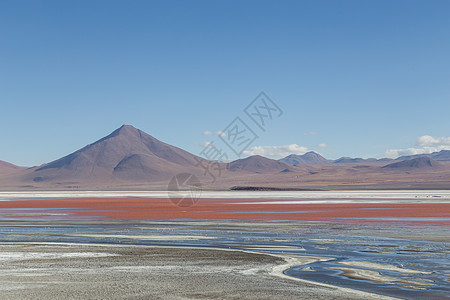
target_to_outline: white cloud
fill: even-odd
[[[434,137],[429,135],[425,135],[420,137],[416,141],[416,147],[412,147],[403,149],[390,149],[386,150],[386,156],[390,158],[396,158],[402,156],[422,154],[426,154],[436,152],[443,150],[450,150],[450,137]]]
[[[207,136],[211,135],[226,136],[226,135],[227,134],[222,131],[218,131],[214,132],[210,131],[205,131],[204,130],[203,135],[209,135]]]
[[[439,146],[450,146],[450,137],[435,137],[427,135],[425,135],[420,137],[419,137],[416,142],[417,145],[420,146],[428,147]]]
[[[328,146],[326,143],[325,143],[318,144],[318,147],[324,148]]]
[[[242,153],[249,156],[254,155],[261,155],[266,157],[277,158],[282,158],[287,156],[291,154],[295,154],[302,155],[310,151],[312,151],[306,147],[297,145],[298,144],[289,144],[291,145],[271,146],[256,146],[246,150]]]
[[[205,142],[200,145],[204,148],[209,147],[213,147],[213,143],[211,142]]]

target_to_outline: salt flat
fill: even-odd
[[[217,198],[240,199],[244,198],[263,199],[381,199],[407,199],[411,200],[415,199],[440,200],[450,200],[450,190],[377,190],[369,191],[365,190],[337,191],[213,191],[203,190],[200,196],[202,198]],[[37,192],[29,191],[12,192],[0,192],[0,200],[5,200],[21,198],[29,199],[44,198],[89,198],[94,197],[103,198],[116,197],[120,198],[127,197],[161,198],[165,198],[169,195],[167,191],[69,191],[41,191]]]

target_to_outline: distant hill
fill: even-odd
[[[393,160],[394,159],[386,158],[377,159],[375,158],[366,158],[368,159],[359,158],[343,157],[333,161],[333,163],[341,164],[350,163],[348,164],[364,163],[383,162],[388,162]]]
[[[397,160],[408,160],[416,158],[424,157],[428,157],[434,159],[432,160],[441,161],[450,161],[450,150],[443,150],[439,152],[435,152],[428,154],[421,154],[406,156],[402,156],[396,159]]]
[[[369,160],[361,158],[360,158],[343,157],[333,161],[333,163],[365,163],[369,161],[369,162],[374,160]]]
[[[379,162],[390,162],[395,160],[391,158],[382,158],[377,160]]]
[[[295,165],[314,164],[326,163],[329,161],[316,152],[311,151],[304,154],[305,155],[300,155],[292,154],[281,159],[279,161],[289,165],[297,166]]]
[[[0,160],[0,174],[6,174],[12,172],[13,172],[20,170],[25,168],[24,167],[20,167],[10,163],[3,161]]]
[[[228,171],[245,171],[257,173],[266,173],[279,172],[289,170],[289,165],[282,162],[264,157],[259,155],[254,155],[256,156],[251,156],[246,158],[233,161],[228,164]]]
[[[441,167],[441,164],[429,157],[420,157],[408,160],[404,160],[402,161],[389,164],[381,168],[388,169],[395,169],[399,170],[408,169],[421,169],[436,168]]]

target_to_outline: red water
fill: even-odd
[[[14,218],[26,219],[30,218],[37,219],[54,219],[54,217],[45,216],[46,213],[68,213],[67,219],[79,219],[144,220],[195,219],[210,219],[219,220],[223,219],[238,220],[298,220],[311,221],[400,222],[450,225],[450,203],[398,203],[344,204],[340,203],[320,204],[271,204],[263,202],[273,202],[277,200],[245,199],[200,199],[195,205],[188,207],[181,207],[174,205],[170,199],[164,198],[65,198],[63,199],[26,200],[17,200],[0,202],[0,220],[2,216],[2,209],[8,209],[10,216],[12,209],[19,209],[23,208],[32,209],[34,215],[30,217],[20,211],[14,211]],[[360,218],[376,218],[377,220],[358,219]],[[406,221],[401,218],[415,218]],[[42,216],[36,216],[35,213],[42,213]],[[440,220],[433,220],[433,218],[443,218]],[[386,217],[390,220],[382,220]]]

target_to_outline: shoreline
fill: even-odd
[[[305,283],[313,284],[324,287],[333,288],[343,292],[350,292],[355,293],[359,296],[364,296],[366,300],[368,296],[374,299],[402,299],[385,295],[373,293],[368,292],[355,289],[348,288],[317,282],[290,276],[284,273],[292,267],[303,265],[306,263],[301,263],[296,257],[278,255],[286,260],[286,264],[274,266],[270,274],[275,276],[292,280]],[[317,259],[305,264],[322,261],[328,261],[333,259],[319,258],[321,257],[314,257]],[[277,254],[268,254],[273,255],[278,256]]]

